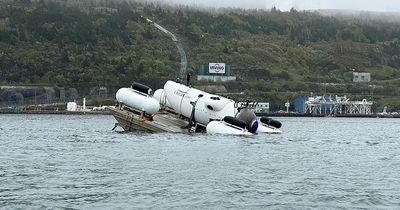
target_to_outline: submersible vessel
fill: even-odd
[[[252,135],[258,133],[281,133],[281,123],[275,120],[265,117],[258,119],[252,110],[245,107],[235,108],[235,101],[218,95],[211,94],[195,88],[172,81],[167,81],[162,89],[158,89],[153,93],[151,88],[145,85],[134,82],[131,87],[119,89],[116,94],[117,106],[108,108],[118,122],[116,125],[121,127],[126,131],[134,131],[136,130],[154,132],[172,132],[176,133],[195,132],[199,132],[213,134]]]

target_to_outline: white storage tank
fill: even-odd
[[[77,103],[75,102],[68,102],[67,105],[67,111],[77,111]]]

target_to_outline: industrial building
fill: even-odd
[[[295,100],[295,111],[299,113],[319,115],[333,116],[338,115],[367,115],[372,114],[371,107],[373,103],[368,101],[365,98],[361,101],[350,101],[350,99],[345,96],[341,97],[337,96],[333,97],[331,96],[327,97],[323,96],[316,96],[306,97],[298,96]]]
[[[370,82],[371,80],[371,74],[369,73],[353,72],[353,82]]]
[[[201,80],[220,81],[224,81],[222,82],[228,81],[232,81],[236,80],[236,77],[231,75],[230,66],[225,64],[226,63],[211,63],[207,64],[197,65],[197,80]]]

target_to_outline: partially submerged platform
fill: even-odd
[[[147,116],[142,113],[141,112],[122,105],[115,108],[111,107],[106,108],[108,109],[118,122],[118,126],[122,127],[126,131],[136,131],[159,132],[168,132],[179,133],[188,132],[187,126],[188,122],[180,116],[166,111],[162,111],[156,114],[152,117]]]

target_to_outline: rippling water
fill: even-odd
[[[0,115],[0,208],[15,209],[75,208],[80,209],[136,209],[140,208],[173,209],[221,209],[225,208],[244,209],[311,209],[396,209],[400,208],[400,119],[296,118],[278,118],[284,125],[285,134],[279,135],[258,135],[253,137],[213,136],[202,134],[167,134],[126,133],[111,131],[115,121],[112,116],[31,115]]]

